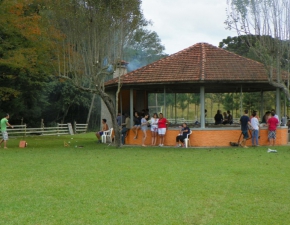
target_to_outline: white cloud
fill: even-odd
[[[226,0],[180,0],[176,1],[170,0],[143,0],[142,7],[145,18],[153,21],[153,26],[149,29],[156,31],[161,39],[162,43],[166,48],[165,52],[169,54],[175,53],[199,42],[206,42],[218,46],[219,42],[228,36],[236,36],[236,33],[225,29],[226,25],[223,23],[226,19]]]

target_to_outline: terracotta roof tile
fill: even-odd
[[[131,72],[122,76],[122,85],[130,84],[163,83],[179,82],[216,81],[268,81],[267,72],[263,64],[250,59],[246,58],[225,50],[206,43],[198,43],[174,54]],[[113,79],[105,83],[106,86],[114,85],[118,82],[117,79]]]

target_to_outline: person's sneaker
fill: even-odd
[[[243,148],[249,148],[247,146],[243,146]]]

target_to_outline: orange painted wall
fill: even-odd
[[[193,128],[193,132],[190,138],[191,147],[221,147],[230,146],[228,142],[237,142],[241,133],[240,129],[216,129],[218,130],[210,129],[205,129],[203,130],[199,129],[194,130]],[[285,128],[278,128],[276,132],[276,145],[288,145],[288,127]],[[176,144],[175,139],[179,132],[178,130],[167,130],[165,138],[164,146],[175,146]],[[142,141],[143,134],[141,130],[138,131],[138,138],[133,140],[134,134],[131,129],[126,139],[126,144],[133,145],[141,145]],[[261,129],[259,135],[260,134],[259,145],[263,146],[264,145],[268,145],[268,129]],[[151,145],[151,131],[147,130],[147,138],[145,142],[146,145]],[[247,145],[251,147],[251,140],[247,140]],[[159,137],[157,140],[157,146],[159,143]]]

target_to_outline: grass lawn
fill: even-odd
[[[0,224],[8,225],[13,224],[21,225],[30,224],[36,225],[65,224],[74,225],[101,224],[116,225],[120,224],[129,225],[146,224],[150,225],[215,224],[239,224],[243,225],[288,224],[290,220],[290,146],[276,147],[279,153],[267,153],[267,147],[261,147],[245,149],[232,147],[208,149],[156,147],[150,147],[142,148],[138,146],[126,146],[120,149],[97,143],[93,133],[83,135],[43,137],[27,137],[28,148],[17,148],[20,139],[9,139],[7,149],[0,148],[0,171],[1,175],[0,190]],[[64,147],[64,141],[70,142],[70,147]],[[80,145],[84,148],[75,147]]]

